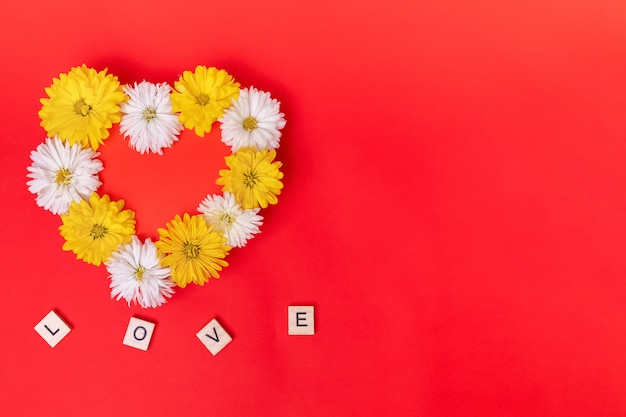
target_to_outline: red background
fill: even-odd
[[[53,0],[34,4],[4,1],[0,11],[1,92],[0,189],[2,193],[2,301],[0,305],[0,410],[10,416],[504,416],[626,416],[626,163],[626,4],[622,1],[576,0],[474,1],[370,0],[350,1],[106,1]],[[265,210],[263,232],[244,249],[233,250],[220,280],[180,290],[164,308],[146,310],[110,300],[106,270],[88,265],[61,250],[60,219],[37,207],[25,184],[30,152],[45,138],[37,114],[44,89],[56,75],[82,63],[117,74],[121,81],[174,82],[182,72],[199,64],[227,69],[241,84],[267,90],[280,100],[288,122],[278,156],[284,162],[285,188],[278,205]],[[192,210],[211,188],[224,152],[214,134],[205,141],[186,137],[164,158],[138,158],[114,137],[103,148],[105,190],[137,211],[139,231],[145,238],[174,214]],[[32,328],[52,308],[73,326],[71,334],[51,350]],[[287,305],[315,304],[317,331],[313,337],[287,335]],[[123,346],[121,340],[132,315],[158,323],[148,352]],[[214,358],[194,334],[215,316],[235,340]]]

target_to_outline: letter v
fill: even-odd
[[[53,331],[46,325],[43,326],[54,336],[58,333],[60,329],[55,329],[57,330]]]
[[[207,337],[215,341],[215,342],[219,342],[219,338],[217,332],[216,327],[213,327],[213,332],[214,330],[215,337],[212,336],[207,333],[208,334],[205,334]]]

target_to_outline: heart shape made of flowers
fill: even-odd
[[[228,264],[225,259],[232,247],[241,247],[260,230],[263,218],[258,212],[277,202],[282,189],[282,163],[276,160],[276,149],[280,146],[281,131],[286,122],[278,101],[268,93],[251,87],[244,88],[226,71],[212,67],[197,66],[194,71],[185,71],[174,84],[142,82],[121,86],[117,76],[82,65],[59,75],[45,91],[48,96],[41,99],[40,119],[48,137],[31,154],[27,185],[39,206],[61,216],[60,232],[65,240],[63,250],[72,251],[78,259],[97,266],[104,263],[109,273],[111,297],[146,307],[159,307],[173,294],[175,286],[184,287],[190,283],[202,285],[211,278],[219,278],[219,272]],[[197,213],[178,214],[162,228],[158,229],[159,239],[153,243],[149,237],[142,242],[136,235],[135,211],[125,208],[125,200],[112,201],[108,194],[99,195],[98,190],[102,184],[98,175],[104,167],[97,151],[109,136],[112,126],[117,125],[131,148],[142,154],[149,153],[163,155],[164,149],[172,147],[186,128],[200,137],[211,131],[215,122],[219,122],[222,142],[231,147],[231,154],[225,157],[226,169],[220,170],[216,184],[222,185],[222,194],[209,194],[198,204]]]

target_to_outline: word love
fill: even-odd
[[[70,333],[71,327],[55,311],[50,311],[33,329],[53,348]],[[148,321],[131,317],[122,342],[124,345],[147,351],[156,325]],[[288,306],[288,335],[314,335],[314,306]],[[231,337],[215,318],[208,323],[195,335],[214,356],[232,341]]]

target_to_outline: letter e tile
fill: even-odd
[[[71,329],[60,316],[53,311],[51,311],[33,328],[51,347],[55,347],[71,330]]]
[[[216,319],[213,319],[197,333],[197,336],[200,340],[211,353],[214,356],[222,350],[226,345],[232,341],[232,338],[219,323]]]
[[[154,323],[132,317],[129,322],[125,336],[123,340],[123,344],[129,346],[145,351],[147,351],[155,327]]]
[[[314,324],[314,306],[288,306],[288,335],[315,335]]]

